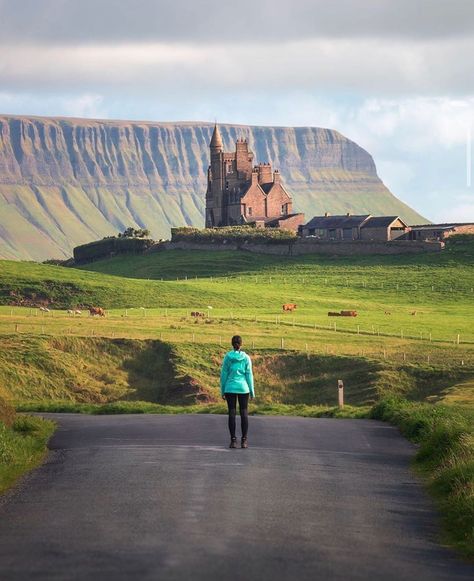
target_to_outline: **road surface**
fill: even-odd
[[[437,544],[438,523],[433,507],[408,466],[415,449],[389,425],[373,421],[270,417],[250,417],[250,449],[227,449],[226,417],[207,415],[155,416],[151,415],[95,416],[60,414],[54,416],[60,426],[52,440],[50,458],[0,503],[0,578],[5,581],[28,580],[221,580],[271,581],[288,580],[473,580],[474,567],[456,559],[451,552]]]

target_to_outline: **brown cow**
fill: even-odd
[[[105,317],[105,313],[106,314],[104,309],[100,307],[89,307],[89,310],[90,316],[96,316]]]
[[[198,318],[205,318],[206,316],[206,314],[202,312],[197,311],[193,311],[192,313],[191,311],[191,317]]]
[[[282,307],[283,311],[286,312],[290,312],[294,311],[297,307],[297,305],[293,303],[289,303],[287,304],[283,304]]]

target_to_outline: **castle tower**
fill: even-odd
[[[221,225],[223,218],[223,210],[224,202],[223,198],[224,192],[224,155],[222,138],[216,122],[210,143],[210,165],[208,171],[208,185],[206,195],[206,206],[205,227],[212,227]]]

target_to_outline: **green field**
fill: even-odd
[[[472,557],[474,510],[474,451],[472,411],[474,406],[474,243],[467,237],[465,243],[452,244],[440,255],[365,257],[274,257],[243,252],[173,251],[101,261],[76,269],[22,262],[0,261],[0,398],[15,405],[18,410],[74,411],[96,413],[143,413],[224,412],[218,387],[219,364],[233,334],[241,334],[254,362],[257,396],[250,413],[266,413],[360,417],[370,415],[396,423],[406,435],[422,445],[416,461],[445,515],[447,540]],[[36,463],[41,456],[49,426],[34,425],[38,438],[28,440],[30,446],[37,446]],[[346,409],[337,409],[337,379],[344,379]],[[19,432],[10,427],[2,435],[10,447],[19,445]],[[91,318],[86,311],[88,304],[107,308],[106,318]],[[357,318],[329,317],[328,311],[357,310]],[[282,304],[289,302],[298,304],[295,313],[283,313]],[[41,312],[34,304],[48,304],[51,312]],[[201,311],[206,317],[194,319],[190,311]],[[81,316],[67,313],[70,308],[83,310]]]
[[[474,245],[468,238],[466,244],[454,244],[441,254],[405,256],[327,257],[316,256],[282,257],[259,255],[244,252],[168,251],[142,256],[127,256],[93,263],[80,269],[7,261],[0,263],[0,334],[23,341],[52,337],[120,339],[147,341],[159,340],[181,350],[188,348],[220,355],[234,332],[243,335],[246,349],[254,354],[272,351],[277,358],[287,353],[304,354],[307,358],[336,357],[375,360],[384,367],[418,367],[426,373],[444,378],[423,389],[423,397],[462,402],[472,402],[474,358],[474,332],[472,326],[474,311]],[[107,318],[90,318],[84,308],[88,304],[107,308]],[[328,311],[357,309],[358,317],[328,317]],[[215,371],[213,367],[202,387],[211,394]],[[50,312],[45,314],[32,306],[37,301],[49,302]],[[292,301],[298,305],[294,313],[283,313],[281,305]],[[85,311],[79,316],[71,316],[65,309],[79,307]],[[196,374],[194,353],[190,358],[188,375]],[[201,311],[207,317],[195,319],[190,316],[192,311]]]

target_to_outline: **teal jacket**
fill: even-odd
[[[251,358],[244,352],[234,350],[227,353],[224,358],[221,371],[220,383],[222,397],[226,393],[234,393],[241,394],[250,393],[252,398],[255,397]]]

